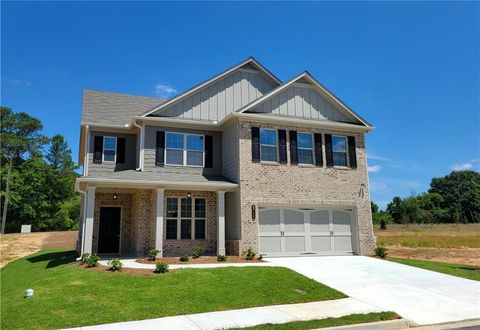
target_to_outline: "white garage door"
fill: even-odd
[[[259,207],[259,247],[260,253],[270,256],[321,255],[338,255],[353,254],[352,231],[352,222],[353,214],[351,210],[339,209],[281,208],[270,208]]]

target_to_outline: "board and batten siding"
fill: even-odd
[[[99,131],[90,131],[90,141],[88,151],[88,176],[94,176],[106,172],[111,173],[124,170],[135,169],[137,161],[137,153],[136,149],[137,141],[137,136],[134,134],[118,133]],[[125,138],[125,163],[105,162],[103,160],[101,164],[93,163],[94,144],[95,136],[110,136],[120,138]]]
[[[337,108],[323,96],[314,89],[309,87],[301,87],[297,85],[293,85],[278,94],[263,102],[250,111],[260,113],[271,113],[277,115],[297,117],[353,123],[359,123],[353,118]]]
[[[239,144],[238,137],[238,124],[236,123],[225,129],[222,133],[222,147],[223,171],[223,175],[230,180],[238,184],[239,168],[239,161],[238,148]]]
[[[189,119],[196,119],[214,121],[220,121],[228,115],[262,96],[273,89],[273,86],[259,71],[240,69],[222,79],[202,89],[165,109],[156,112],[152,115],[163,117],[175,117]]]
[[[222,176],[222,137],[221,132],[215,131],[197,130],[193,129],[173,128],[147,125],[145,128],[144,162],[144,172],[155,172],[176,175],[174,174],[209,175],[215,176],[217,175]],[[156,139],[156,132],[159,131],[185,133],[207,135],[212,135],[213,153],[213,167],[209,168],[182,166],[174,166],[165,164],[163,167],[155,165]]]
[[[240,192],[227,192],[225,195],[225,236],[227,240],[239,240],[241,232],[240,215]]]

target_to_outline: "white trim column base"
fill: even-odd
[[[164,193],[165,189],[157,188],[156,205],[156,230],[155,247],[159,252],[156,257],[163,258],[163,238],[164,216]]]
[[[92,248],[93,242],[93,228],[94,218],[95,196],[95,187],[88,187],[87,190],[86,211],[85,214],[84,232],[85,236],[83,239],[84,241],[82,254],[85,253],[92,253],[93,247]]]
[[[217,229],[218,227],[217,242],[217,254],[220,255],[225,255],[226,251],[225,246],[225,191],[218,191],[217,194],[217,208],[218,224]]]

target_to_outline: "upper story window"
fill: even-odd
[[[333,135],[332,138],[333,161],[333,165],[336,166],[344,166],[344,167],[348,166],[347,163],[347,148],[346,137],[344,136],[339,136]]]
[[[117,138],[115,137],[108,136],[104,136],[103,147],[103,161],[107,161],[115,162],[116,160],[116,150]]]
[[[297,135],[297,147],[298,163],[301,164],[313,164],[313,134],[304,132],[298,132]]]
[[[205,151],[204,146],[204,136],[202,135],[166,132],[166,165],[194,166],[203,167],[204,165],[204,155]]]
[[[277,131],[272,129],[266,129],[260,128],[260,161],[266,161],[277,162],[277,148],[278,146]]]

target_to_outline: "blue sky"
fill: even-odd
[[[83,2],[2,2],[1,104],[40,118],[44,124],[44,133],[50,136],[58,132],[66,137],[76,160],[77,156],[82,89],[87,88],[139,95],[171,97],[252,55],[285,82],[306,69],[357,112],[378,128],[367,136],[372,199],[383,207],[394,195],[405,196],[426,191],[432,177],[446,175],[453,169],[479,169],[480,83],[479,51],[480,43],[480,6],[478,2],[369,2],[237,3]]]

